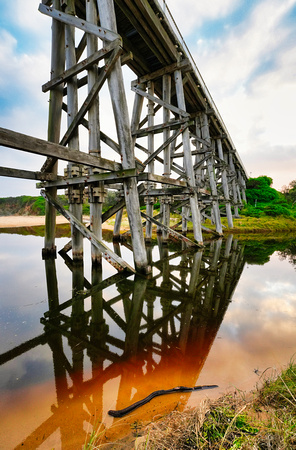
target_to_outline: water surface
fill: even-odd
[[[234,387],[245,390],[253,388],[268,367],[280,367],[288,363],[296,349],[296,288],[293,241],[239,242],[231,236],[226,240],[208,243],[203,251],[187,251],[182,253],[179,245],[162,246],[161,240],[146,251],[154,270],[151,279],[136,276],[122,277],[104,260],[102,269],[91,270],[88,242],[85,246],[85,265],[73,265],[69,255],[42,262],[41,255],[43,238],[39,236],[1,233],[0,276],[1,287],[0,322],[0,449],[16,448],[65,449],[82,448],[94,426],[102,429],[102,443],[123,438],[138,426],[175,408],[181,409],[196,405],[206,396],[215,397]],[[155,391],[181,385],[192,386],[204,384],[219,384],[215,390],[159,397],[122,419],[114,419],[108,415],[108,409],[121,409]],[[113,249],[132,264],[132,254],[127,246],[118,245]],[[57,239],[58,251],[70,240],[62,237]]]

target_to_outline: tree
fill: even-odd
[[[288,202],[293,204],[296,203],[296,180],[294,180],[290,182],[288,186],[283,186],[282,188],[282,192],[284,195],[287,201]]]
[[[256,178],[248,178],[246,185],[246,195],[248,202],[253,205],[257,203],[268,203],[275,200],[279,200],[280,196],[279,192],[272,188],[271,186],[273,182],[272,178],[265,176],[261,176]]]

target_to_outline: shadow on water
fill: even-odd
[[[5,363],[40,345],[48,344],[51,350],[56,392],[56,405],[52,407],[52,414],[15,448],[34,448],[36,441],[45,441],[59,428],[61,448],[77,448],[86,442],[93,426],[101,428],[102,432],[101,441],[106,442],[125,437],[138,421],[148,421],[177,407],[183,410],[189,397],[185,392],[163,397],[144,406],[122,419],[113,419],[106,414],[109,409],[121,409],[145,397],[155,390],[172,388],[180,385],[191,387],[195,386],[242,272],[245,263],[243,246],[230,236],[225,240],[211,241],[203,250],[195,251],[187,249],[176,251],[164,245],[159,237],[158,244],[147,248],[149,261],[153,269],[151,279],[117,272],[105,279],[101,267],[92,267],[90,282],[85,277],[83,264],[76,265],[65,252],[60,252],[72,274],[72,297],[60,303],[56,259],[44,260],[47,284],[48,308],[41,320],[44,330],[42,334],[0,355],[0,365]],[[114,243],[114,250],[119,256],[123,246]],[[213,385],[218,380],[209,380]]]

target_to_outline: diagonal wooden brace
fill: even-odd
[[[42,190],[41,191],[41,195],[50,203],[73,225],[96,247],[102,252],[102,256],[112,265],[119,271],[124,271],[126,270],[135,274],[135,270],[127,263],[121,258],[112,251],[89,230],[82,223],[78,221],[76,217],[68,211],[64,209],[62,205],[49,194]]]
[[[141,216],[157,225],[158,226],[163,229],[170,235],[184,242],[190,246],[203,247],[203,246],[197,243],[192,241],[186,237],[181,234],[177,232],[171,228],[164,225],[158,221],[142,212],[141,211]]]

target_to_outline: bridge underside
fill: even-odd
[[[226,215],[229,229],[233,226],[232,217],[237,215],[245,195],[246,172],[215,104],[168,10],[154,0],[84,0],[44,1],[39,7],[40,12],[52,18],[52,40],[51,79],[42,86],[42,91],[50,93],[48,129],[48,140],[44,141],[0,128],[0,145],[35,153],[46,157],[45,163],[37,173],[18,169],[0,168],[0,175],[40,180],[44,197],[48,199],[44,256],[55,254],[55,215],[57,209],[66,216],[72,224],[72,252],[74,261],[83,259],[83,235],[92,242],[92,262],[100,263],[102,256],[120,270],[133,270],[130,266],[102,243],[102,223],[116,213],[114,239],[120,238],[120,226],[123,208],[128,212],[136,271],[149,272],[144,240],[151,240],[153,223],[166,242],[171,235],[191,245],[203,245],[203,223],[209,218],[215,223],[216,234],[222,235],[221,215]],[[103,214],[102,207],[107,190],[117,190],[118,201],[116,205]],[[90,204],[90,230],[82,225],[82,207],[86,193]],[[64,211],[57,201],[58,189],[67,189],[71,211]],[[130,86],[126,87],[123,75],[126,65],[135,76]],[[171,214],[180,214],[180,233],[170,226]],[[63,176],[58,174],[58,160],[67,161],[67,168]],[[112,106],[110,120],[106,121],[106,91]],[[185,237],[189,221],[194,235],[194,242]],[[129,119],[128,102],[133,94],[133,110]],[[159,215],[155,216],[155,206],[160,203]],[[140,211],[140,205],[146,205],[146,213]],[[108,129],[103,129],[102,123],[108,122]]]

